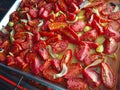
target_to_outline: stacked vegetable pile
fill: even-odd
[[[120,40],[120,35],[119,31],[120,25],[120,12],[117,7],[112,3],[108,3],[103,0],[96,0],[88,2],[84,7],[80,5],[84,2],[81,0],[22,0],[21,4],[17,10],[11,14],[9,24],[3,28],[0,33],[0,61],[5,64],[22,70],[47,79],[51,81],[56,82],[62,84],[64,83],[67,88],[71,90],[86,90],[92,88],[99,88],[102,86],[109,90],[115,87],[116,81],[116,77],[115,71],[113,71],[112,65],[107,63],[116,60],[116,51],[118,48],[118,43]]]

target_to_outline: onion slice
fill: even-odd
[[[67,74],[68,70],[68,66],[67,68],[66,64],[63,63],[62,65],[63,65],[62,71],[60,73],[56,74],[54,74],[53,78],[56,79],[61,77]]]

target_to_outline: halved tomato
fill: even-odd
[[[113,88],[115,84],[116,79],[111,67],[110,68],[109,64],[105,63],[102,63],[101,66],[101,73],[102,81],[106,87],[111,88]]]
[[[56,42],[52,45],[52,49],[54,53],[60,53],[64,51],[68,46],[68,41],[66,40],[61,40]]]

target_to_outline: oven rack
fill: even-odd
[[[14,89],[11,90],[38,90],[37,88],[30,86],[27,82],[25,86],[25,81],[24,83],[23,78],[28,79],[32,81],[34,81],[42,85],[50,88],[54,90],[66,90],[66,88],[58,84],[54,83],[51,82],[43,78],[39,77],[33,75],[19,70],[5,65],[1,63],[0,64],[0,75],[2,71],[2,74],[3,72],[2,76],[5,76],[9,78],[10,76],[10,75],[6,73],[13,73],[13,76],[15,73],[15,76],[14,76],[10,78],[13,79],[11,80],[16,79],[16,81],[17,81],[15,86],[14,84]],[[23,85],[27,88],[30,88],[28,89],[23,88],[21,89],[20,86],[22,85]],[[16,75],[20,78],[17,78],[17,80],[15,77]],[[0,77],[1,79],[1,75]]]

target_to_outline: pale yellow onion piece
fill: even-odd
[[[4,51],[4,49],[0,49],[0,53],[3,53]]]
[[[22,19],[19,21],[26,23],[29,21],[26,19]]]
[[[15,31],[13,29],[10,33],[10,39],[11,43],[15,41],[14,37]]]
[[[70,23],[74,23],[78,21],[78,16],[76,16],[75,20],[71,21],[66,20],[68,21],[65,22]]]
[[[105,37],[103,36],[98,36],[98,37],[95,42],[99,44],[103,44],[105,40]]]
[[[11,52],[9,52],[9,55],[13,56],[15,55]]]
[[[96,49],[96,52],[102,53],[104,50],[104,46],[103,45],[99,45]]]
[[[10,33],[4,28],[6,27],[2,27],[1,32],[2,30],[2,33],[6,34]]]
[[[85,32],[87,32],[92,29],[91,28],[90,26],[85,26],[84,31]]]
[[[99,17],[100,15],[100,14],[97,8],[93,8],[93,12],[96,13]]]
[[[119,7],[120,6],[116,5],[114,10],[111,12],[115,12],[119,11]]]
[[[28,21],[29,20],[31,20],[31,16],[27,13],[26,13]]]
[[[15,26],[14,25],[14,22],[11,21],[7,24],[11,27]]]
[[[39,22],[38,27],[41,27],[43,25],[44,21],[42,20],[40,20],[40,24]]]
[[[90,67],[96,66],[97,65],[101,63],[102,63],[103,60],[101,59],[97,59],[99,60],[96,60],[85,68],[86,69]]]
[[[50,45],[47,46],[47,47],[50,54],[52,58],[57,58],[58,56],[58,54],[54,54]]]
[[[56,74],[54,74],[53,78],[56,79],[62,77],[67,74],[68,70],[68,66],[67,68],[66,64],[63,63],[62,66],[63,64],[62,69],[62,71],[60,73]]]

